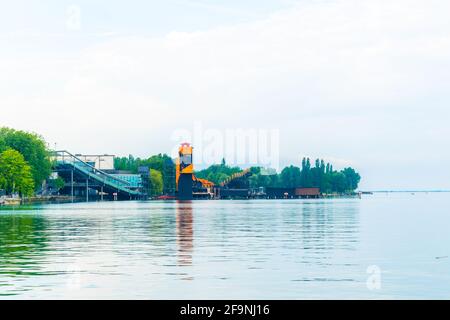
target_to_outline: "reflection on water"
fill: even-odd
[[[215,282],[244,283],[250,281],[266,281],[271,272],[276,280],[281,275],[289,281],[346,281],[329,273],[323,274],[318,268],[338,265],[334,258],[335,253],[349,254],[356,248],[358,236],[358,203],[342,206],[331,203],[315,202],[275,202],[258,201],[250,202],[205,202],[93,203],[88,204],[50,205],[20,213],[4,211],[0,215],[0,277],[1,295],[30,295],[34,297],[48,296],[65,297],[78,297],[75,293],[92,288],[119,288],[123,285],[118,278],[128,279],[130,284],[164,285],[172,283],[172,291],[176,294],[184,280],[198,281],[207,287]],[[135,297],[130,286],[129,291],[111,291],[120,296]],[[296,272],[296,268],[302,266],[304,272]],[[107,296],[112,292],[103,291]],[[197,246],[194,251],[194,240]]]
[[[176,207],[176,214],[177,236],[178,251],[179,253],[178,258],[179,265],[192,265],[192,256],[194,235],[193,222],[193,216],[192,201],[180,201]]]
[[[2,215],[0,219],[0,295],[11,295],[18,291],[10,280],[13,279],[20,281],[28,277],[44,275],[47,274],[41,270],[40,266],[45,258],[45,253],[47,241],[45,233],[46,223],[44,219],[31,216],[17,214],[19,215]]]
[[[393,218],[404,213],[399,209],[410,201],[396,203],[389,200],[340,199],[342,200],[241,201],[147,202],[116,202],[49,205],[18,211],[0,210],[0,295],[11,298],[126,298],[149,299],[172,298],[275,298],[342,298],[406,296],[411,293],[402,281],[401,270],[412,274],[416,271],[448,269],[448,259],[432,260],[434,265],[405,254],[410,247],[403,246],[398,237],[414,236],[413,223],[407,231],[403,218]],[[378,265],[386,270],[384,292],[370,292],[366,286],[368,265]],[[442,222],[433,228],[436,236],[446,226]],[[434,282],[447,284],[448,278],[436,277]],[[424,252],[440,247],[433,243]],[[435,256],[449,256],[445,250]],[[420,223],[421,230],[430,222]],[[439,297],[442,292],[434,290],[434,295]],[[417,211],[422,207],[415,203]]]

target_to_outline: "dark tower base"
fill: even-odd
[[[179,177],[178,186],[177,199],[180,200],[192,200],[193,198],[193,181],[192,174],[181,174]]]

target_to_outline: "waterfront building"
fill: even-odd
[[[98,170],[107,171],[114,170],[114,160],[115,156],[106,154],[102,155],[88,155],[76,154],[75,156],[82,161],[92,166],[96,169]]]

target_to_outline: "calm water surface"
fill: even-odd
[[[0,210],[0,299],[32,298],[37,299],[123,298],[130,299],[296,299],[366,298],[371,299],[434,298],[450,298],[450,194],[380,194],[359,199],[270,201],[203,201],[188,203],[166,202],[113,202],[52,205]],[[369,266],[373,270],[380,270],[379,278],[375,272],[370,279],[380,279],[380,289],[370,290],[367,285]]]

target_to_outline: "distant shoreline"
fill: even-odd
[[[383,191],[360,191],[362,192],[381,193],[450,193],[450,190],[387,190]]]

